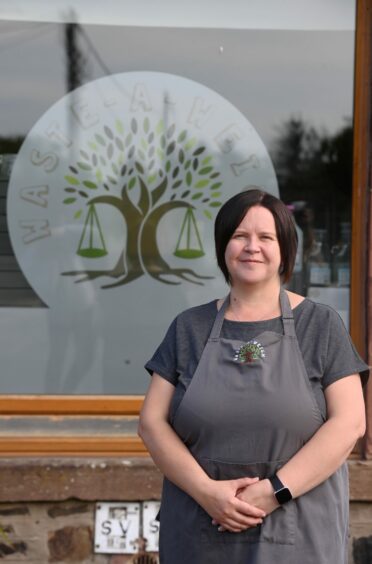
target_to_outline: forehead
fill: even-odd
[[[268,231],[276,233],[276,229],[274,217],[270,210],[264,207],[259,205],[255,205],[248,210],[240,224],[237,227],[237,229],[253,229],[263,231]]]

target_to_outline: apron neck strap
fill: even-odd
[[[295,331],[293,313],[290,304],[289,299],[283,287],[281,287],[279,297],[282,316],[283,329],[285,336],[295,336]],[[214,341],[219,340],[225,313],[226,310],[230,302],[230,294],[228,294],[225,299],[221,307],[217,313],[210,336],[209,340]]]
[[[294,337],[295,335],[295,328],[294,323],[293,312],[286,292],[281,285],[279,300],[280,298],[280,304],[282,315],[282,319],[284,335]]]
[[[230,294],[228,294],[224,300],[222,305],[220,309],[218,310],[210,335],[209,340],[211,341],[215,341],[219,340],[225,313],[226,310],[230,302]]]

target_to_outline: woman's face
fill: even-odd
[[[271,212],[264,207],[257,205],[250,208],[232,236],[226,247],[225,258],[226,265],[229,272],[232,285],[241,284],[260,284],[275,281],[280,282],[279,272],[281,260],[280,249],[277,237],[274,218]]]

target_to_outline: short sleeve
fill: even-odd
[[[329,308],[330,312],[328,335],[328,342],[323,379],[323,387],[325,388],[337,380],[355,373],[360,373],[362,384],[365,385],[369,376],[369,367],[362,359],[358,353],[342,320],[338,313]]]
[[[145,364],[145,368],[151,376],[155,372],[175,386],[178,380],[177,363],[177,318],[175,318],[168,329],[162,342],[159,346],[150,360]]]

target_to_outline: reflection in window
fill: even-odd
[[[281,197],[288,205],[293,214],[299,240],[299,248],[293,278],[289,286],[292,290],[329,304],[337,309],[348,323],[348,288],[350,284],[351,196],[352,172],[352,126],[348,122],[333,135],[316,129],[300,118],[292,117],[280,127],[274,146],[273,158],[279,182]]]

